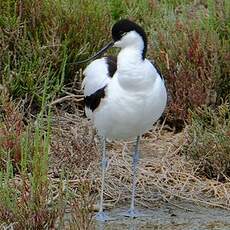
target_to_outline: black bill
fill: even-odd
[[[112,41],[109,43],[99,51],[93,56],[87,59],[80,61],[76,62],[76,64],[79,64],[84,63],[96,58],[97,57],[103,54],[103,53],[114,45],[114,41]]]

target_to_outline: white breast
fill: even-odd
[[[106,97],[101,102],[100,106],[93,112],[93,122],[101,135],[111,138],[125,138],[134,137],[142,134],[151,128],[153,124],[157,121],[165,109],[167,98],[166,90],[163,81],[150,63],[147,60],[144,65],[139,68],[136,67],[132,76],[121,72],[116,73],[110,82],[106,90]],[[142,71],[139,74],[138,71]]]

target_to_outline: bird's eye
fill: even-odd
[[[120,37],[122,37],[126,35],[128,33],[126,32],[122,31],[118,31],[120,32],[118,33]]]

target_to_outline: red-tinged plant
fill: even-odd
[[[8,154],[3,154],[4,152],[10,154],[10,159],[11,159],[14,166],[18,166],[20,162],[21,158],[21,144],[20,144],[22,136],[25,130],[25,128],[23,120],[22,115],[18,110],[13,102],[9,100],[7,100],[2,102],[2,107],[3,117],[1,122],[0,120],[0,163],[1,161],[0,167],[4,167],[3,162],[7,159],[3,159]]]

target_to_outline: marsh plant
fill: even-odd
[[[62,181],[69,179],[64,177],[62,172],[55,173],[49,172],[55,158],[52,154],[59,153],[56,167],[62,171],[63,163],[61,159],[65,160],[64,168],[70,170],[66,174],[75,180],[76,176],[71,170],[73,165],[85,172],[91,162],[96,162],[95,146],[88,148],[88,140],[84,134],[68,143],[67,137],[70,132],[64,126],[73,124],[67,115],[62,125],[63,138],[59,141],[52,132],[57,120],[53,120],[52,114],[58,115],[68,113],[81,114],[78,125],[84,120],[82,111],[83,105],[81,101],[74,103],[66,102],[63,98],[77,94],[82,97],[81,86],[83,65],[76,65],[76,61],[86,58],[104,45],[109,40],[111,26],[120,18],[128,18],[144,26],[149,38],[149,59],[154,59],[164,76],[168,88],[169,100],[166,115],[166,124],[176,131],[180,130],[188,123],[187,145],[182,149],[186,155],[199,165],[199,174],[222,182],[229,181],[229,138],[229,111],[230,89],[229,73],[230,27],[230,0],[204,0],[197,1],[189,0],[125,0],[84,0],[53,0],[6,0],[0,2],[0,226],[21,229],[27,227],[33,229],[51,228],[55,226],[63,226],[66,207],[71,206],[73,223],[80,229],[90,228],[92,222],[90,208],[92,201],[91,184],[78,185],[78,196],[71,200],[62,189]],[[78,148],[79,155],[72,157]],[[59,103],[51,103],[60,98]]]
[[[228,102],[222,104],[215,109],[208,107],[200,108],[195,111],[191,112],[191,123],[188,128],[188,137],[189,143],[186,147],[186,153],[188,157],[194,159],[199,167],[198,172],[203,175],[207,176],[209,178],[214,178],[220,181],[226,181],[230,176],[230,106]]]
[[[229,81],[229,51],[230,47],[229,36],[230,32],[229,21],[230,4],[229,0],[219,1],[214,0],[200,1],[190,1],[186,0],[174,1],[150,1],[146,0],[138,1],[116,1],[112,0],[106,1],[83,1],[79,0],[53,1],[36,0],[30,1],[14,1],[9,0],[0,2],[0,42],[1,46],[0,53],[0,72],[1,76],[0,83],[9,90],[11,96],[24,100],[24,109],[35,114],[40,111],[43,92],[43,84],[47,79],[47,96],[50,102],[56,97],[65,94],[64,85],[70,87],[74,80],[81,81],[81,76],[78,71],[83,65],[76,65],[75,61],[85,58],[103,46],[109,39],[111,25],[120,18],[129,18],[143,25],[148,34],[150,47],[149,52],[150,59],[154,59],[165,77],[170,97],[168,120],[175,124],[179,121],[183,123],[188,116],[188,109],[207,104],[221,103],[220,98],[229,99],[230,86]]]

